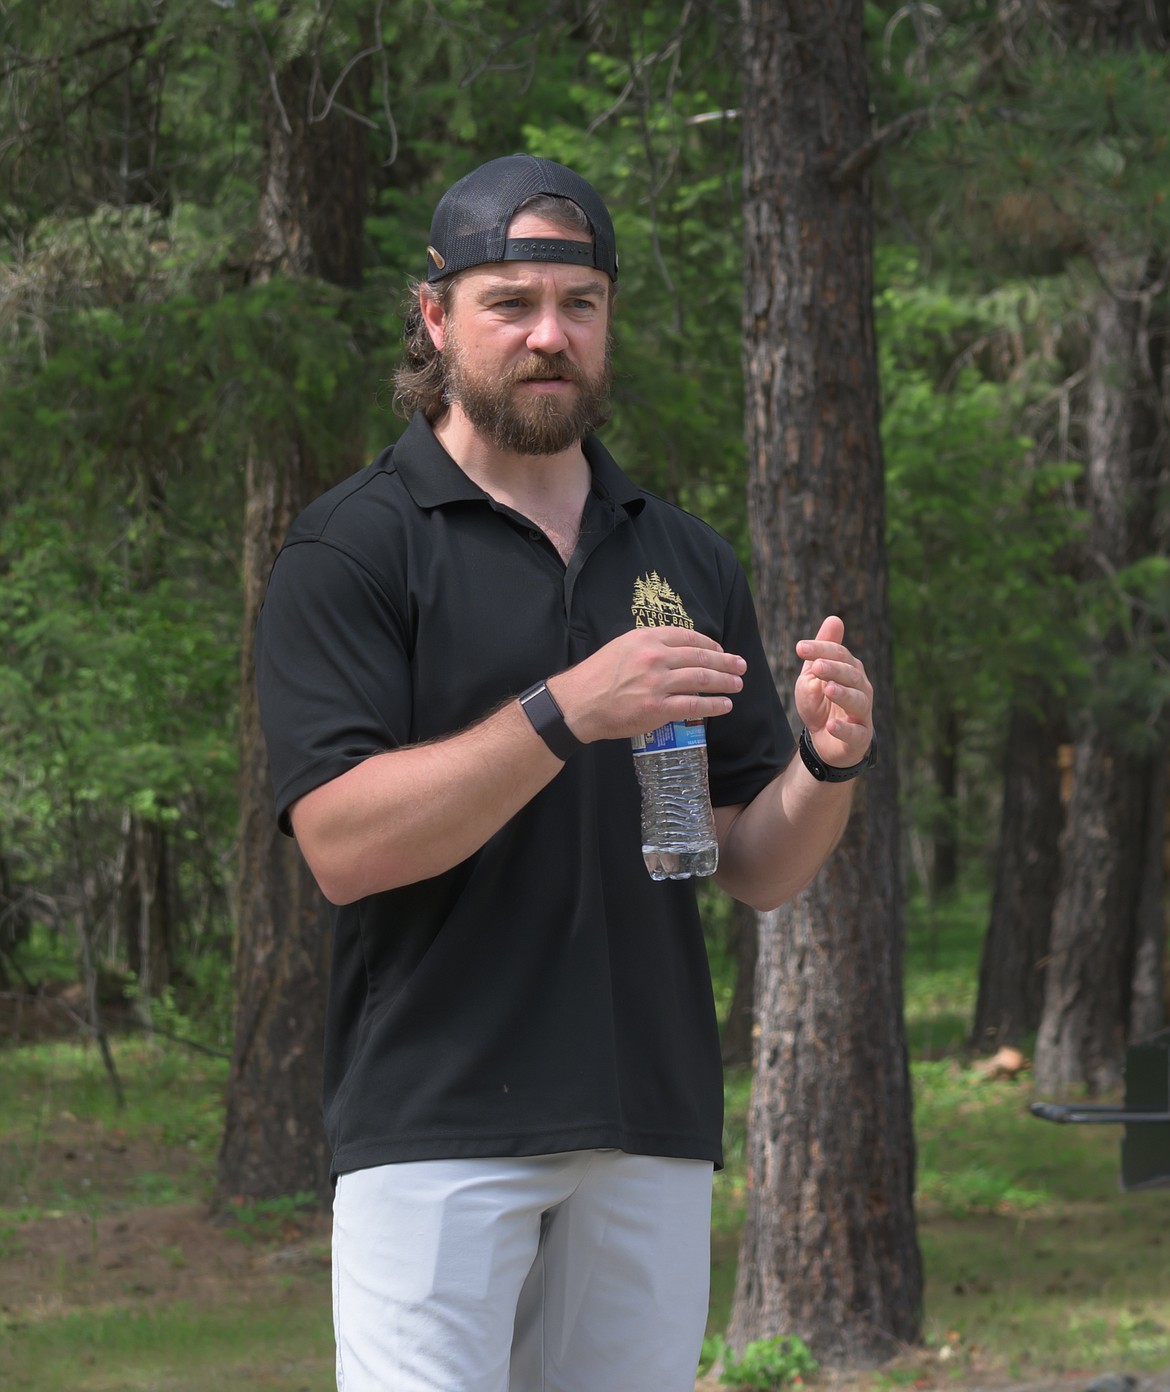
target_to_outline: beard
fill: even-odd
[[[446,372],[444,400],[448,405],[457,402],[478,432],[501,449],[523,455],[553,455],[570,448],[605,424],[610,416],[609,398],[612,379],[611,343],[607,340],[603,365],[595,374],[586,373],[561,353],[550,355],[537,353],[502,374],[489,375],[468,367],[457,338],[449,332],[443,356]],[[568,400],[552,395],[531,395],[525,400],[516,390],[521,382],[558,379],[570,381],[576,389]]]

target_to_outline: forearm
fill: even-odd
[[[291,819],[298,843],[326,898],[341,904],[443,873],[475,852],[564,767],[533,729],[517,702],[512,701],[475,725],[441,740],[374,755],[350,771],[307,794],[292,806]]]
[[[473,854],[563,768],[514,699],[471,728],[437,741],[381,753],[300,798],[290,810],[294,833],[325,897],[339,904],[440,874]],[[743,660],[702,635],[667,628],[634,630],[620,636],[581,663],[549,679],[549,687],[573,735],[580,741],[626,738],[674,719],[714,718],[731,708],[729,694],[742,688]]]
[[[715,813],[720,845],[717,881],[729,894],[759,910],[770,910],[794,896],[810,882],[840,840],[847,824],[852,801],[853,783],[825,784],[814,779],[796,756],[750,803],[733,808],[718,808]]]

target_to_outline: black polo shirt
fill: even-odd
[[[401,1160],[539,1154],[594,1147],[721,1161],[722,1075],[710,980],[692,883],[651,881],[642,862],[638,789],[628,740],[589,745],[474,855],[443,874],[336,909],[325,1057],[325,1108],[335,1173]],[[746,658],[749,668],[731,714],[708,722],[712,794],[717,806],[748,801],[786,764],[794,743],[761,646],[747,582],[730,546],[703,522],[633,485],[594,437],[584,442],[593,477],[577,548],[567,566],[538,527],[491,498],[461,471],[417,415],[398,444],[311,505],[293,525],[274,567],[258,630],[256,671],[281,825],[293,800],[381,751],[456,732],[538,680],[573,665],[636,624],[690,624]]]

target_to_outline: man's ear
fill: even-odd
[[[436,351],[441,353],[445,347],[446,314],[437,295],[432,292],[426,284],[419,286],[420,313]]]

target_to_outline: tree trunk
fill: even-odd
[[[1118,622],[1096,646],[1095,697],[1079,715],[1073,762],[1073,789],[1062,846],[1061,882],[1055,910],[1043,1015],[1036,1048],[1035,1079],[1038,1089],[1057,1093],[1084,1086],[1093,1094],[1117,1087],[1122,1075],[1125,1044],[1130,1037],[1135,965],[1148,967],[1150,954],[1139,950],[1144,887],[1148,882],[1145,862],[1162,838],[1166,797],[1159,795],[1154,765],[1165,756],[1165,743],[1150,752],[1145,710],[1118,692],[1117,663],[1134,640]],[[1111,577],[1153,551],[1156,543],[1159,467],[1164,451],[1156,396],[1160,375],[1144,356],[1149,330],[1141,297],[1132,291],[1123,298],[1106,290],[1092,313],[1088,379],[1086,488],[1089,522],[1085,561],[1088,574]],[[1152,269],[1117,263],[1112,269],[1118,282],[1140,287]]]
[[[1051,704],[1052,698],[1036,692],[1036,701],[1018,700],[1011,712],[1003,762],[1003,788],[1000,832],[992,906],[982,953],[978,994],[971,1035],[972,1046],[990,1053],[1005,1045],[1017,1046],[1037,1031],[1043,1010],[1045,969],[1060,873],[1059,839],[1064,820],[1059,753],[1065,734],[1063,723],[1046,712],[1041,703]]]
[[[933,820],[933,852],[931,860],[931,900],[936,904],[952,896],[957,886],[959,873],[958,814],[959,739],[960,731],[957,713],[951,708],[937,710],[933,726],[932,771],[936,809]]]
[[[738,1351],[753,1338],[799,1334],[825,1363],[871,1366],[919,1336],[923,1277],[913,1210],[914,1145],[902,1002],[902,915],[882,463],[872,313],[872,232],[868,186],[863,177],[836,184],[833,173],[869,139],[862,0],[743,0],[745,161],[745,385],[750,517],[761,624],[774,676],[789,691],[797,670],[793,644],[833,611],[845,618],[847,643],[864,659],[874,687],[882,761],[858,786],[849,831],[816,882],[792,903],[762,916],[755,1016],[760,1030],[748,1144],[748,1200],[728,1342]]]
[[[1135,946],[1130,1023],[1130,1041],[1146,1039],[1162,1030],[1166,1022],[1165,948],[1167,929],[1166,872],[1166,818],[1168,794],[1170,749],[1164,740],[1150,760],[1141,881],[1139,885],[1135,918]]]
[[[1106,730],[1093,726],[1075,743],[1072,794],[1062,846],[1061,884],[1056,903],[1042,1021],[1036,1045],[1035,1079],[1038,1089],[1058,1094],[1084,1086],[1092,1094],[1111,1090],[1120,1084],[1129,1023],[1131,977],[1136,953],[1135,928],[1145,831],[1149,763],[1132,755]]]
[[[7,858],[0,849],[0,987],[7,987],[11,982],[10,962],[14,964],[14,953],[28,938],[31,927],[22,894],[13,883]]]
[[[753,1062],[755,976],[758,957],[758,937],[756,913],[749,907],[736,901],[732,907],[732,941],[729,946],[736,960],[736,979],[731,1003],[721,1042],[722,1060],[725,1067],[745,1067]]]
[[[168,845],[165,827],[158,822],[133,814],[127,831],[131,839],[128,858],[131,868],[127,878],[124,911],[128,962],[137,980],[141,994],[140,1007],[145,1020],[149,1020],[150,999],[160,994],[171,981],[171,962]]]
[[[360,466],[360,428],[340,436],[328,480],[302,438],[274,431],[256,435],[248,454],[243,572],[244,603],[240,690],[239,863],[233,1056],[228,1087],[225,1129],[219,1160],[217,1202],[240,1196],[261,1198],[308,1191],[325,1198],[329,1188],[329,1159],[321,1115],[322,1052],[329,953],[328,909],[293,841],[278,831],[255,689],[255,625],[272,564],[290,522],[328,483]],[[311,63],[302,57],[279,74],[279,102],[269,94],[260,205],[260,240],[253,275],[254,283],[275,275],[314,276],[348,287],[360,285],[366,170],[364,126],[336,109],[327,120],[311,122],[308,115],[313,83]],[[364,63],[347,79],[356,89],[340,96],[347,106],[360,109]]]

